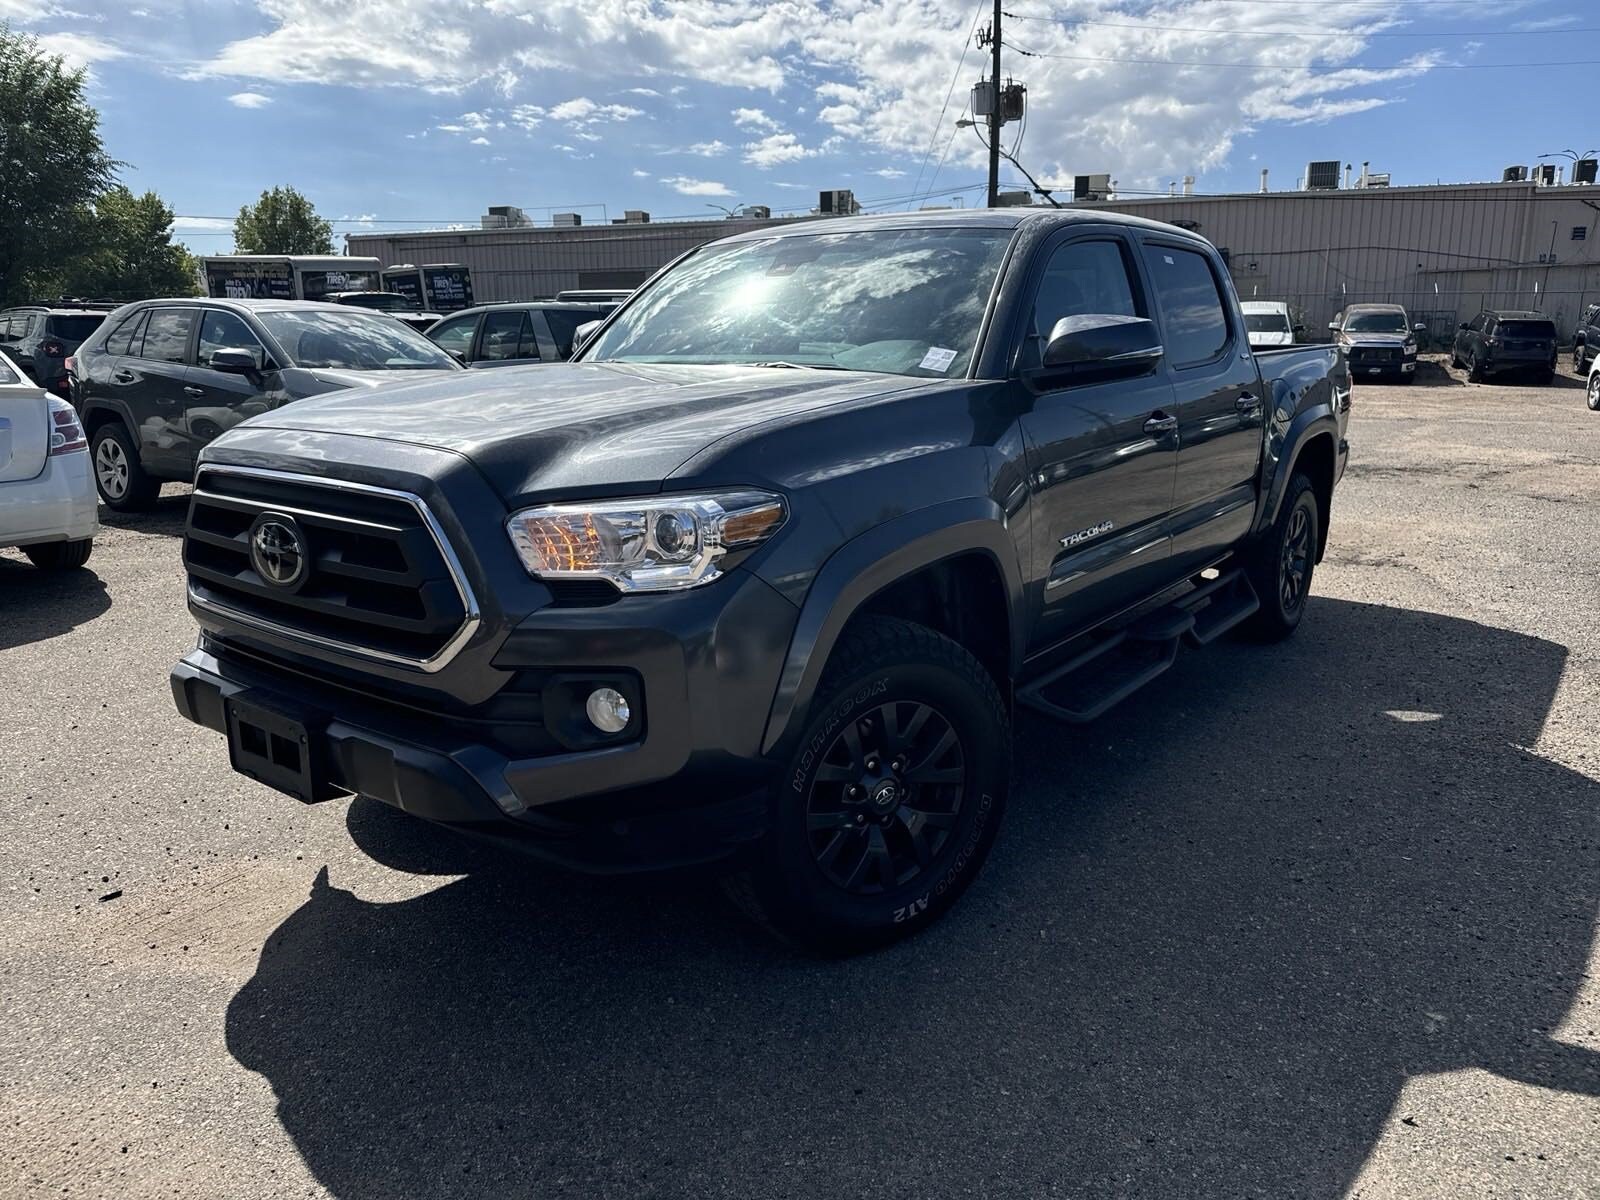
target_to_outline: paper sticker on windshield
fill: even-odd
[[[938,347],[931,347],[918,365],[922,368],[943,373],[947,371],[958,353],[954,350]]]

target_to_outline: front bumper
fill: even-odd
[[[47,458],[43,472],[31,479],[0,484],[0,545],[17,546],[66,540],[91,539],[98,531],[98,503],[88,452],[75,452]]]

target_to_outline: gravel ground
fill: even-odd
[[[1069,730],[1022,718],[1014,802],[989,867],[953,915],[911,943],[848,963],[801,960],[747,929],[703,880],[574,881],[464,847],[367,801],[303,808],[230,773],[221,740],[173,714],[165,671],[194,641],[176,556],[184,502],[172,488],[158,513],[109,522],[87,572],[54,581],[0,555],[0,1196],[251,1197],[714,1196],[1594,1197],[1600,1194],[1600,998],[1595,941],[1600,875],[1596,542],[1600,540],[1600,424],[1571,377],[1549,388],[1469,384],[1432,362],[1413,387],[1358,386],[1350,435],[1354,450],[1305,627],[1278,648],[1228,644],[1184,656],[1172,672],[1094,726]]]

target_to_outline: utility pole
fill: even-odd
[[[991,208],[998,207],[1000,150],[1000,140],[1003,121],[1001,99],[1001,44],[1002,0],[994,0],[993,21],[990,32],[991,63],[992,108],[989,118],[989,160],[987,204]]]

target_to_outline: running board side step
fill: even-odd
[[[1211,643],[1259,610],[1259,600],[1242,569],[1233,569],[1104,636],[1052,670],[1018,690],[1017,700],[1031,709],[1069,723],[1084,723],[1095,719],[1170,668],[1184,642],[1196,648]]]

